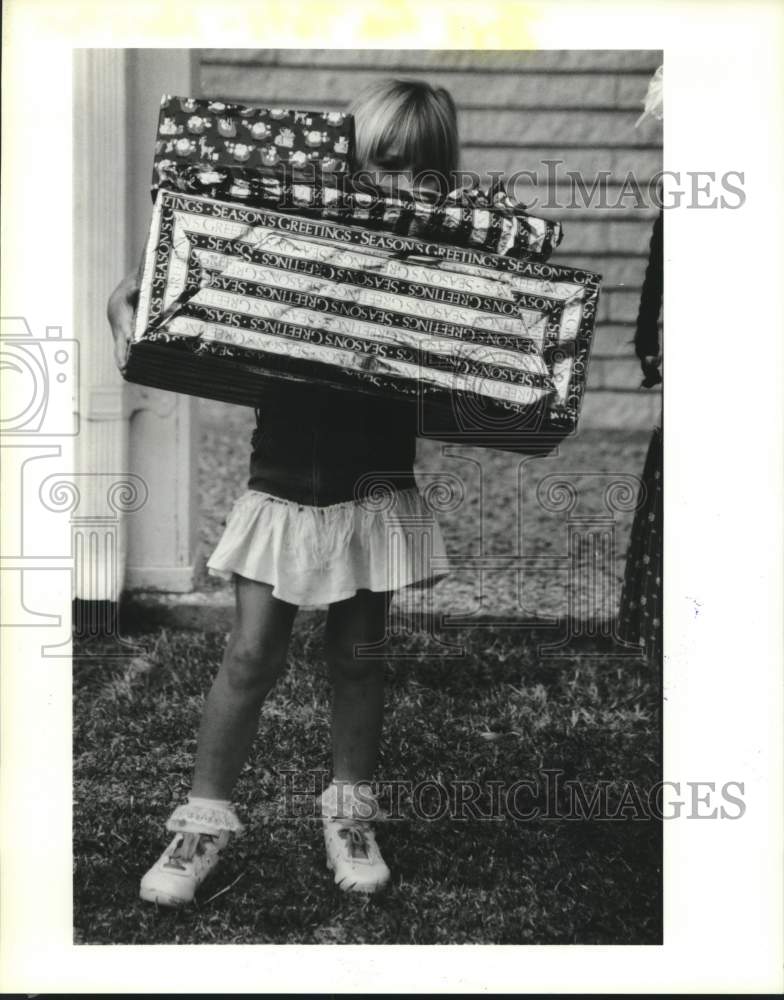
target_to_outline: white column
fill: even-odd
[[[182,592],[192,590],[200,568],[198,529],[199,510],[197,472],[199,434],[198,401],[192,397],[128,384],[126,390],[129,425],[129,469],[143,478],[148,488],[148,498],[143,508],[129,518],[127,588]],[[126,159],[127,223],[129,270],[138,265],[146,237],[152,208],[150,181],[161,94],[192,95],[190,50],[141,49],[127,51],[128,106]]]
[[[138,265],[152,207],[149,186],[161,93],[191,94],[189,50],[90,50],[76,50],[74,68],[76,177],[74,223],[75,239],[75,326],[81,343],[80,426],[78,453],[80,517],[95,520],[120,517],[113,535],[95,532],[89,556],[76,566],[75,597],[117,601],[124,587],[178,591],[192,590],[198,567],[198,537],[197,452],[199,435],[197,401],[192,398],[126,384],[116,369],[106,311],[107,299],[119,280]],[[107,475],[120,480],[130,472],[145,498],[143,506],[128,514],[107,509]]]
[[[80,342],[79,403],[80,426],[76,451],[81,515],[98,523],[118,515],[107,507],[107,477],[122,480],[127,470],[127,422],[124,411],[124,383],[114,363],[111,335],[106,318],[106,303],[110,293],[127,267],[127,249],[123,234],[126,198],[126,98],[124,50],[76,50],[74,54],[74,156],[75,160],[74,219],[75,333]],[[87,561],[75,552],[74,597],[87,600],[118,601],[122,589],[127,555],[126,519],[120,514],[113,540],[103,534]]]

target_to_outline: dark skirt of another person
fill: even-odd
[[[660,662],[662,646],[662,486],[663,450],[661,426],[654,430],[649,446],[642,475],[641,502],[635,514],[626,562],[624,581],[621,593],[618,622],[618,636],[624,641],[637,645],[653,665]]]

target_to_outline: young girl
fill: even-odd
[[[207,569],[212,573],[234,578],[237,618],[203,711],[191,794],[165,824],[176,836],[141,881],[141,898],[171,907],[189,902],[241,825],[230,803],[235,782],[249,754],[263,702],[285,667],[288,644],[297,608],[304,604],[327,604],[326,647],[332,689],[332,782],[320,798],[327,860],[341,889],[373,893],[387,883],[391,874],[378,849],[370,820],[374,811],[369,785],[376,765],[383,713],[383,660],[362,655],[356,647],[383,640],[390,602],[396,588],[434,583],[437,575],[418,557],[422,532],[428,532],[432,554],[445,557],[442,535],[425,505],[414,478],[416,407],[364,396],[345,396],[316,388],[291,390],[257,412],[247,492],[236,501]],[[455,105],[447,91],[414,81],[387,81],[366,92],[349,110],[355,116],[357,167],[377,183],[411,187],[417,174],[427,170],[427,188],[445,190],[457,168],[458,143]],[[131,275],[113,292],[108,309],[119,366],[123,364],[137,286]],[[404,518],[402,551],[388,539]],[[378,503],[378,483],[386,483],[387,503]]]

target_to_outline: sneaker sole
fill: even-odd
[[[361,893],[369,895],[377,893],[383,890],[389,883],[389,878],[381,882],[369,883],[354,882],[346,885],[347,875],[339,881],[336,875],[334,881],[336,886],[344,892],[350,892]],[[331,862],[327,859],[326,866],[328,870],[334,872],[334,867]]]
[[[174,908],[178,908],[186,906],[192,903],[193,899],[186,899],[151,889],[141,887],[139,895],[142,900],[148,902],[158,905]]]

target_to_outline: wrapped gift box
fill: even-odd
[[[159,188],[179,189],[184,171],[189,168],[207,184],[211,176],[231,179],[235,175],[239,181],[249,173],[255,176],[291,173],[328,178],[348,173],[354,146],[353,117],[342,112],[302,111],[286,109],[269,109],[229,103],[223,101],[163,95],[160,108],[151,187],[154,199]]]
[[[373,393],[411,402],[419,407],[421,435],[535,453],[547,451],[577,426],[601,278],[597,274],[397,234],[161,190],[157,197],[144,262],[140,300],[124,377],[131,381],[250,406],[259,406],[266,396],[297,382],[316,383],[340,391]]]
[[[510,199],[502,185],[497,184],[487,192],[478,188],[454,190],[442,199],[427,198],[404,191],[391,194],[369,184],[355,181],[349,176],[326,183],[321,176],[312,180],[262,173],[254,169],[206,169],[200,164],[186,164],[170,170],[164,185],[171,190],[257,207],[269,208],[391,231],[398,234],[529,259],[546,260],[560,243],[563,235],[560,223],[535,217]]]

